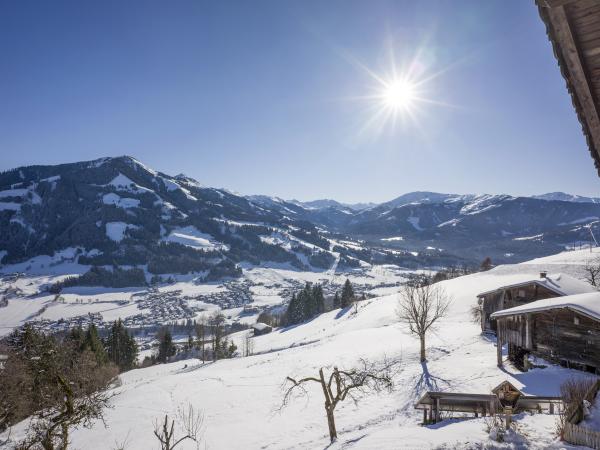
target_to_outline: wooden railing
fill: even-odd
[[[583,405],[578,405],[575,408],[569,409],[565,412],[565,422],[563,434],[563,439],[572,444],[586,446],[595,449],[600,450],[600,431],[596,431],[589,428],[578,425],[578,424],[584,417]],[[597,393],[600,388],[600,379],[591,386],[584,399],[593,404]]]

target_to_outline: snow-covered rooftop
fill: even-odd
[[[573,295],[540,300],[527,304],[495,312],[490,317],[495,318],[506,316],[556,309],[570,309],[581,313],[592,318],[600,320],[600,292],[596,292]]]
[[[500,290],[513,288],[534,283],[544,287],[562,296],[596,292],[595,288],[586,282],[562,273],[554,274],[548,274],[546,277],[536,276],[529,274],[516,275],[512,277],[511,283],[503,285],[491,290],[480,293],[478,297],[486,295]]]

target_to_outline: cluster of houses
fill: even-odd
[[[532,356],[569,367],[600,374],[600,293],[590,284],[564,274],[550,275],[542,271],[538,277],[525,277],[520,281],[479,294],[478,298],[481,314],[481,327],[484,332],[495,333],[497,337],[497,355],[498,365],[502,367],[502,347],[506,344],[508,348],[508,357],[520,370],[528,370]]]

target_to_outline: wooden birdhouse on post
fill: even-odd
[[[513,411],[516,409],[518,402],[522,395],[522,392],[515,387],[508,381],[504,381],[493,389],[492,388],[492,393],[496,396],[505,416],[505,426],[507,430],[510,425]]]

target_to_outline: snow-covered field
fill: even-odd
[[[155,292],[150,292],[147,287],[127,288],[74,287],[63,289],[58,301],[56,295],[45,292],[45,287],[72,275],[82,274],[90,268],[75,262],[82,250],[70,248],[50,256],[38,256],[26,262],[0,267],[0,299],[7,297],[8,305],[0,308],[0,336],[8,334],[13,329],[29,321],[58,321],[64,318],[63,326],[71,326],[81,318],[85,326],[88,314],[93,314],[96,320],[106,323],[120,318],[136,320],[135,324],[125,322],[128,326],[183,320],[189,317],[198,318],[217,309],[222,309],[231,322],[253,323],[261,310],[284,303],[294,289],[306,282],[323,283],[340,287],[348,277],[355,286],[372,295],[382,295],[398,292],[403,276],[412,271],[389,265],[367,266],[348,272],[338,272],[335,267],[320,271],[300,271],[286,264],[266,264],[261,267],[243,263],[243,277],[229,282],[202,283],[203,274],[175,275],[164,275],[174,280],[159,286]],[[197,234],[190,226],[169,236],[174,239],[189,239],[188,245],[201,249],[220,244],[212,241],[210,236]],[[243,303],[250,300],[255,312],[251,314],[242,309]],[[114,238],[120,238],[127,228],[116,226],[120,234]],[[162,307],[170,310],[171,314],[167,316],[163,314]],[[192,312],[184,310],[183,306],[189,307]],[[152,274],[147,274],[148,281]]]
[[[478,325],[470,320],[469,309],[476,301],[476,294],[504,284],[517,274],[535,273],[543,267],[551,273],[563,272],[582,277],[581,267],[590,256],[589,250],[536,260],[531,263],[507,266],[442,282],[442,286],[454,299],[448,315],[428,340],[428,362],[422,365],[418,358],[418,342],[396,318],[397,293],[360,302],[357,311],[336,310],[322,315],[304,324],[254,338],[254,356],[203,364],[195,359],[130,371],[121,375],[122,384],[115,389],[114,407],[106,411],[106,428],[99,422],[90,430],[81,428],[72,434],[73,448],[110,449],[125,441],[127,450],[159,448],[153,433],[153,422],[167,414],[174,417],[178,408],[192,404],[205,414],[204,441],[207,449],[278,449],[337,448],[341,449],[518,448],[566,448],[553,437],[556,416],[524,414],[516,417],[517,431],[504,445],[491,441],[485,430],[484,419],[467,418],[448,420],[426,427],[420,426],[421,413],[412,406],[426,390],[485,393],[506,379],[528,395],[557,395],[560,382],[571,376],[587,376],[583,373],[554,366],[522,373],[507,364],[504,370],[496,368],[496,351],[494,341],[482,336]],[[395,375],[395,391],[364,395],[356,405],[348,399],[335,409],[339,440],[330,447],[323,407],[322,393],[318,385],[309,386],[309,397],[297,398],[281,410],[282,384],[287,376],[315,376],[320,367],[352,367],[361,358],[376,360],[384,357],[401,359],[400,371]],[[18,438],[24,430],[22,424],[13,430],[13,437]],[[196,448],[187,442],[179,448]]]

